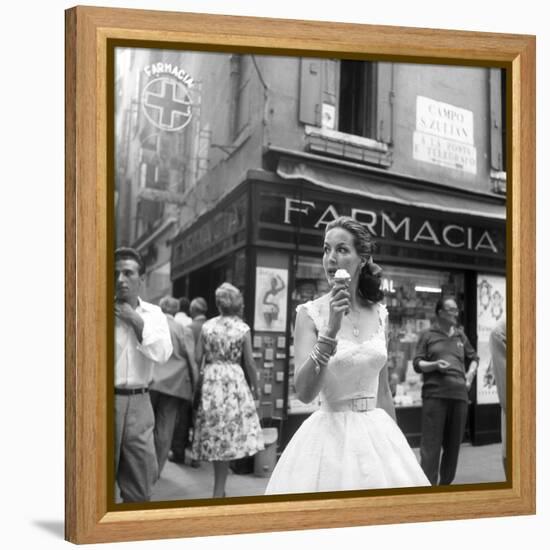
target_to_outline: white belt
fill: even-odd
[[[364,397],[360,397],[344,400],[332,402],[321,402],[321,410],[328,412],[343,412],[347,411],[358,412],[367,412],[376,409],[376,396],[366,396]]]

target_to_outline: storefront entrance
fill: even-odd
[[[174,289],[185,288],[188,296],[203,295],[211,306],[209,317],[216,314],[213,297],[216,286],[226,279],[242,289],[245,297],[245,319],[252,329],[254,357],[258,368],[261,389],[260,412],[266,422],[282,420],[279,450],[283,448],[302,421],[318,407],[318,402],[304,404],[297,399],[293,384],[294,362],[293,336],[296,306],[324,294],[328,289],[321,262],[323,235],[326,224],[339,215],[350,215],[368,227],[376,242],[375,260],[384,270],[383,283],[389,315],[388,338],[388,368],[399,424],[412,445],[419,445],[422,378],[412,368],[412,360],[419,333],[428,327],[434,316],[436,300],[443,295],[454,296],[461,310],[461,322],[470,341],[476,347],[479,331],[489,327],[478,319],[478,289],[483,279],[505,296],[505,227],[504,220],[493,216],[495,208],[489,209],[487,218],[465,212],[457,213],[385,200],[368,199],[350,192],[323,189],[307,181],[286,181],[264,172],[256,174],[236,189],[221,205],[175,239],[175,246],[182,249],[173,258]],[[472,442],[487,442],[499,437],[499,424],[494,411],[499,406],[488,399],[478,404],[475,386],[471,392],[471,412],[468,432]],[[218,218],[225,222],[227,231],[219,231],[215,222]],[[223,254],[221,243],[228,243]]]

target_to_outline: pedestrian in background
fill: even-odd
[[[166,362],[173,351],[167,320],[160,308],[141,300],[139,294],[145,271],[145,265],[139,253],[132,248],[120,248],[115,251],[115,467],[115,477],[120,489],[121,498],[125,502],[141,502],[150,500],[153,486],[157,479],[158,468],[154,440],[154,415],[148,391],[157,364]]]
[[[216,304],[220,315],[203,323],[197,351],[197,357],[199,361],[204,357],[202,372],[202,389],[198,405],[193,442],[193,454],[197,459],[213,462],[214,470],[214,482],[213,497],[224,497],[226,480],[230,461],[255,454],[264,448],[262,433],[253,398],[258,397],[257,374],[252,353],[250,327],[238,317],[243,302],[241,292],[235,287],[226,281],[215,292]],[[247,384],[241,363],[247,371],[247,377],[252,387]]]
[[[208,309],[207,303],[205,299],[201,297],[196,297],[191,301],[190,308],[190,313],[192,321],[190,327],[193,333],[196,345],[197,345],[204,322],[207,320],[206,314]]]
[[[506,451],[507,441],[506,434],[507,430],[506,407],[506,351],[507,347],[506,334],[506,319],[502,319],[490,333],[489,342],[491,356],[492,368],[494,374],[501,410],[501,429],[502,451],[502,459],[505,473],[507,469],[507,455]]]
[[[450,485],[455,477],[460,447],[463,439],[466,424],[468,407],[468,393],[477,370],[479,357],[461,328],[457,326],[459,312],[456,301],[452,298],[439,299],[435,307],[436,319],[431,327],[420,335],[416,348],[413,364],[415,371],[423,374],[422,404],[421,466],[432,485]]]
[[[198,379],[198,371],[195,361],[195,346],[192,332],[190,328],[185,328],[175,321],[174,316],[180,307],[177,299],[168,296],[161,299],[159,304],[167,319],[173,348],[172,354],[166,363],[157,366],[154,373],[153,382],[150,388],[150,395],[155,417],[154,439],[160,477],[168,456],[172,441],[178,413],[182,422],[190,422],[193,391]],[[187,443],[187,434],[183,446]]]
[[[179,323],[184,327],[190,326],[192,320],[189,314],[189,310],[190,304],[189,299],[185,297],[181,297],[179,300],[179,311],[175,315],[175,320]]]
[[[185,463],[185,451],[189,444],[189,435],[193,422],[193,416],[191,407],[187,401],[181,402],[177,420],[173,435],[171,448],[172,452],[169,457],[169,460],[176,463]],[[188,327],[192,332],[196,350],[202,326],[207,319],[206,315],[208,307],[205,299],[201,297],[197,297],[192,300],[190,306],[190,312],[192,321]],[[195,459],[191,459],[191,466],[197,468],[201,464]]]

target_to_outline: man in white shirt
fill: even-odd
[[[115,474],[123,502],[140,502],[150,500],[153,486],[157,479],[158,468],[153,435],[154,416],[148,391],[153,375],[154,364],[166,362],[172,353],[172,345],[167,320],[159,307],[145,302],[138,297],[145,270],[144,262],[138,252],[130,248],[120,248],[115,251]]]

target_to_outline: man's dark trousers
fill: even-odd
[[[181,400],[178,409],[176,423],[172,438],[171,447],[174,457],[174,461],[183,463],[185,458],[185,449],[190,446],[189,437],[189,432],[193,425],[193,416],[192,403],[186,400]]]
[[[468,403],[462,400],[431,397],[423,398],[422,414],[421,463],[421,467],[432,485],[437,485],[439,476],[439,485],[450,485],[455,476],[460,448],[463,438],[467,419]]]

